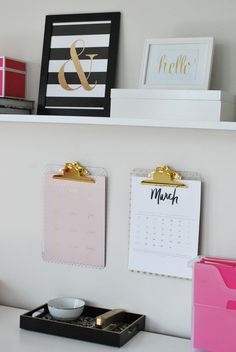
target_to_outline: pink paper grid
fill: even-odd
[[[44,226],[44,249],[43,256],[45,260],[66,263],[103,267],[105,266],[105,176],[95,176],[96,184],[73,181],[57,180],[53,179],[51,174],[47,174],[45,183]]]

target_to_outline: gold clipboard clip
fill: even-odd
[[[180,174],[170,168],[166,165],[158,167],[148,175],[149,179],[141,181],[141,184],[146,185],[155,185],[171,187],[186,188],[188,186],[180,182],[181,178],[182,178]]]
[[[81,182],[94,183],[96,182],[94,178],[90,177],[89,174],[88,170],[76,161],[74,162],[67,162],[64,167],[65,168],[60,169],[61,174],[59,174],[53,175],[53,178],[56,179],[62,180],[77,181]]]

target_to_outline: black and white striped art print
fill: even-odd
[[[88,14],[47,16],[46,19],[43,54],[42,61],[40,86],[38,108],[38,114],[68,115],[77,116],[109,116],[110,112],[110,89],[114,87],[115,71],[118,43],[120,13],[106,13],[102,14]]]

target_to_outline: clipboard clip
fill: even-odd
[[[171,187],[186,188],[188,186],[180,182],[181,178],[182,178],[180,174],[170,168],[166,165],[158,167],[148,175],[149,179],[141,181],[141,184],[146,185],[155,185]]]
[[[90,183],[94,183],[96,182],[94,178],[90,177],[89,174],[88,170],[76,161],[74,162],[67,162],[63,168],[58,171],[62,173],[60,174],[53,175],[53,178],[56,179],[74,181],[85,182]]]

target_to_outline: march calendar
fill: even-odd
[[[158,274],[186,278],[190,279],[192,276],[192,270],[188,264],[190,260],[197,256],[198,252],[200,214],[201,188],[201,182],[198,180],[184,180],[186,188],[173,187],[154,185],[142,185],[143,176],[132,176],[131,181],[130,223],[129,264],[129,269],[139,271]]]

